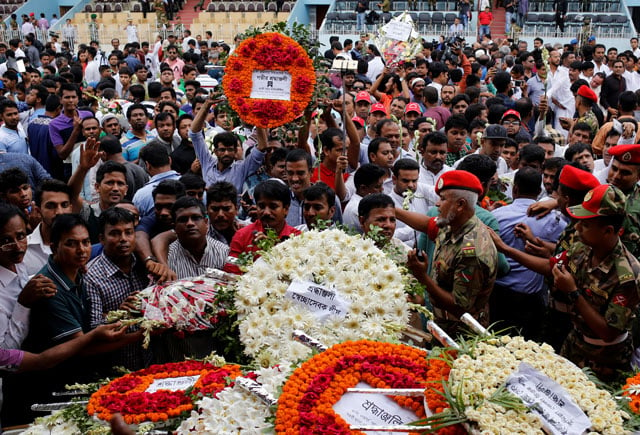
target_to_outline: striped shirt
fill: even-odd
[[[198,276],[204,274],[207,268],[211,268],[222,269],[226,262],[229,252],[229,247],[207,235],[207,244],[203,255],[199,262],[194,258],[192,254],[181,245],[179,240],[174,241],[169,247],[168,258],[168,265],[177,275],[178,279]]]

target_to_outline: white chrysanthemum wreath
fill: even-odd
[[[311,350],[291,338],[292,330],[301,329],[322,343],[329,346],[348,340],[368,339],[389,341],[399,337],[399,331],[408,323],[409,307],[404,291],[403,276],[396,265],[370,239],[349,235],[338,229],[328,229],[323,231],[309,231],[277,245],[255,262],[237,282],[236,305],[240,322],[240,336],[246,352],[262,367],[278,364],[283,358],[294,361],[307,358]],[[311,293],[298,292],[299,287],[311,286]],[[300,283],[296,291],[290,288],[292,281]]]
[[[509,433],[541,433],[542,428],[541,421],[531,413],[508,409],[496,403],[484,399],[490,398],[514,371],[518,370],[521,362],[525,362],[562,386],[578,406],[588,417],[592,425],[590,430],[597,433],[616,435],[627,433],[623,427],[623,413],[619,411],[613,398],[608,392],[597,387],[582,370],[566,359],[556,354],[549,345],[524,340],[523,337],[509,337],[506,336],[478,343],[471,353],[459,357],[453,361],[449,377],[451,390],[463,398],[466,407],[464,413],[468,419],[476,424],[481,433],[494,433],[496,427]],[[480,404],[480,406],[474,405],[471,398]]]
[[[197,411],[192,411],[191,416],[180,424],[177,430],[178,435],[190,433],[229,435],[235,435],[239,433],[254,434],[260,434],[274,425],[266,420],[273,415],[270,407],[255,396],[236,384],[221,391],[214,397],[205,397],[196,403]],[[256,381],[270,394],[276,398],[280,395],[282,387],[293,370],[290,363],[283,362],[280,366],[260,369],[255,372],[257,376]]]

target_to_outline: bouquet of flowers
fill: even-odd
[[[378,29],[378,33],[374,39],[373,42],[380,51],[387,67],[392,68],[398,66],[402,61],[413,58],[422,50],[421,38],[419,33],[415,30],[413,21],[410,15],[405,11],[400,15],[391,19],[388,23]]]
[[[233,293],[223,281],[205,276],[179,280],[173,282],[149,287],[136,294],[135,311],[118,310],[110,312],[107,316],[107,322],[119,321],[131,325],[139,325],[144,331],[145,336],[143,346],[147,348],[150,341],[150,333],[153,329],[162,328],[171,328],[181,333],[212,329],[235,314],[233,308]]]
[[[284,358],[294,361],[308,357],[310,350],[291,338],[293,330],[301,329],[328,346],[348,340],[365,339],[390,341],[399,338],[399,331],[406,326],[409,316],[409,305],[405,294],[403,276],[398,267],[369,239],[349,235],[338,229],[328,229],[323,231],[310,231],[276,245],[262,255],[237,282],[235,303],[240,321],[240,338],[245,348],[245,353],[257,360],[257,364],[264,367],[276,365]]]

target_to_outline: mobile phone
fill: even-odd
[[[249,191],[245,191],[243,195],[242,196],[242,201],[248,206],[254,205],[254,203],[253,199],[249,193]]]
[[[522,86],[524,82],[523,80],[515,80],[514,82],[514,86],[518,87],[522,87]]]

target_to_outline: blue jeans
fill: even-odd
[[[490,26],[488,25],[480,25],[478,39],[480,41],[482,41],[482,39],[485,34],[489,35],[490,33]]]
[[[512,12],[506,12],[506,16],[505,17],[506,21],[505,26],[505,32],[507,35],[508,38],[511,28],[511,22],[512,18],[515,14]]]
[[[356,28],[358,31],[362,30],[364,25],[365,25],[365,12],[358,12],[356,16],[357,20],[356,24]]]
[[[459,17],[462,23],[465,28],[466,30],[468,26],[468,15],[466,14],[461,14],[463,13],[459,14]]]

